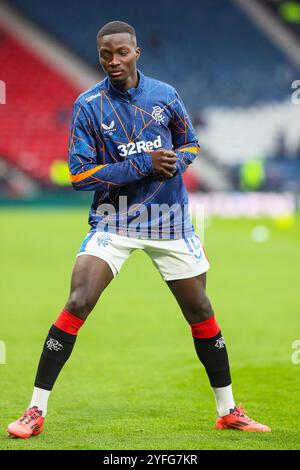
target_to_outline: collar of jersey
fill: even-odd
[[[131,99],[142,92],[144,88],[145,78],[145,77],[140,70],[137,70],[139,81],[138,86],[133,88],[128,89],[125,93],[116,88],[109,79],[107,76],[107,87],[110,94],[113,94],[118,96],[126,100]]]

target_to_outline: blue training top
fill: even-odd
[[[188,197],[181,175],[199,152],[198,140],[183,103],[175,89],[166,83],[147,77],[138,71],[139,81],[138,86],[123,92],[114,87],[108,77],[80,95],[74,103],[73,114],[69,144],[69,167],[72,184],[75,190],[95,191],[94,197],[89,216],[89,223],[93,230],[102,230],[128,236],[151,238],[175,239],[193,236],[193,229],[187,209]],[[150,152],[159,148],[173,149],[177,155],[176,172],[171,179],[163,179],[154,172]]]

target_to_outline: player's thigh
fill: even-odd
[[[206,278],[207,274],[206,272],[197,276],[189,278],[166,281],[168,286],[176,299],[187,321],[191,324],[207,320],[213,314],[211,304],[205,290],[206,286]]]
[[[173,240],[149,241],[147,244],[147,251],[155,265],[168,285],[176,299],[185,317],[189,323],[196,323],[207,320],[211,315],[211,308],[210,303],[205,291],[206,283],[206,273],[209,268],[209,263],[200,239],[196,236],[183,239]]]
[[[166,281],[167,284],[177,301],[181,308],[185,310],[188,309],[199,299],[206,295],[205,290],[206,284],[206,280],[207,272],[203,273],[203,274],[193,277],[185,279],[181,279]]]
[[[95,305],[101,294],[114,277],[113,273],[107,262],[100,258],[92,255],[78,256],[73,269],[71,280],[70,296],[68,302],[70,310],[82,310],[91,310]]]

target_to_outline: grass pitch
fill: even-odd
[[[67,300],[71,272],[76,253],[87,231],[87,210],[65,209],[56,210],[2,209],[1,216],[1,311],[0,338],[6,345],[7,364],[0,366],[1,411],[0,418],[0,449],[170,449],[174,450],[217,449],[300,449],[299,414],[300,364],[292,364],[292,342],[300,338],[299,318],[300,304],[299,274],[300,268],[300,219],[291,227],[265,220],[213,220],[205,233],[205,245],[211,264],[207,289],[229,350],[236,402],[243,404],[251,417],[269,425],[273,431],[271,435],[215,430],[215,404],[205,373],[196,356],[189,328],[171,294],[145,254],[137,252],[128,260],[120,274],[107,289],[79,335],[73,354],[62,372],[50,397],[45,429],[41,436],[27,440],[12,440],[6,434],[7,424],[18,417],[29,403],[37,364],[46,333]],[[250,237],[254,225],[264,225],[270,229],[270,239],[258,244]]]

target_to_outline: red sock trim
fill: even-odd
[[[79,329],[80,329],[84,322],[83,320],[79,318],[67,311],[67,310],[63,309],[54,324],[56,327],[68,333],[73,335],[77,335]]]
[[[204,339],[207,338],[211,338],[217,335],[220,331],[220,329],[214,315],[212,315],[208,320],[195,324],[191,324],[192,336],[196,338]]]

